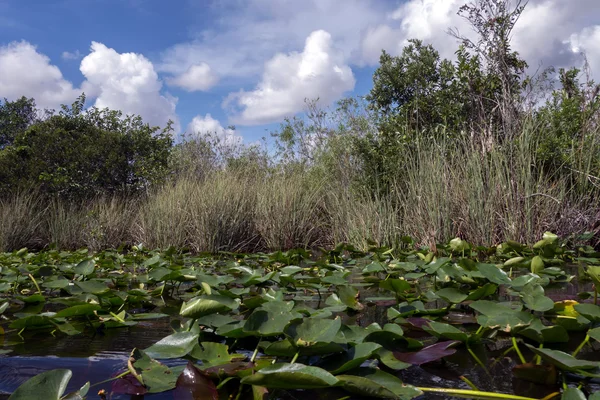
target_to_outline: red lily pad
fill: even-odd
[[[439,360],[444,357],[449,356],[455,353],[457,350],[451,347],[462,342],[457,341],[445,341],[443,342],[439,342],[433,345],[424,348],[416,352],[405,353],[401,352],[393,352],[394,356],[399,360],[414,365],[420,365]]]

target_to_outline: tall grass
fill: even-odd
[[[599,135],[591,135],[584,145],[587,150],[573,149],[573,170],[560,172],[539,170],[536,154],[539,138],[536,126],[527,125],[512,142],[483,151],[479,145],[467,139],[460,141],[416,142],[412,150],[398,156],[397,176],[387,195],[375,194],[349,184],[351,175],[361,174],[360,170],[349,171],[348,158],[340,159],[340,166],[332,165],[336,158],[328,157],[327,164],[285,169],[265,163],[246,160],[234,167],[224,165],[214,166],[200,174],[185,174],[139,198],[100,198],[84,204],[75,204],[57,200],[46,202],[35,193],[20,192],[0,202],[0,250],[14,250],[22,247],[39,248],[51,245],[66,249],[84,247],[94,250],[141,243],[150,248],[180,247],[197,252],[274,250],[301,247],[328,247],[344,241],[366,250],[371,239],[381,245],[398,246],[403,236],[411,236],[420,244],[435,247],[436,243],[459,236],[473,243],[488,245],[511,239],[523,242],[535,242],[547,229],[563,236],[584,231],[600,219],[600,182],[596,159]]]

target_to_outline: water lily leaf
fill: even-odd
[[[356,311],[360,311],[364,309],[364,306],[358,301],[359,293],[357,289],[351,286],[345,285],[347,286],[338,286],[337,291],[338,296],[342,303],[352,309]]]
[[[569,354],[561,351],[543,348],[537,348],[527,344],[531,351],[540,356],[546,361],[555,365],[560,369],[568,371],[575,372],[578,370],[592,370],[600,367],[600,362],[583,360],[577,359]]]
[[[511,267],[509,266],[514,266],[524,261],[526,259],[523,257],[514,257],[510,259],[506,261],[505,260],[504,266]]]
[[[19,330],[24,329],[38,329],[45,328],[53,326],[51,318],[46,316],[36,315],[31,315],[24,317],[20,318],[12,322],[9,326],[10,328]]]
[[[371,357],[375,351],[381,348],[381,345],[374,343],[367,342],[358,344],[342,354],[326,357],[320,365],[320,367],[327,370],[336,375],[358,367],[365,361]]]
[[[490,296],[494,294],[498,288],[499,287],[495,284],[492,283],[488,283],[471,292],[466,299],[468,301],[472,301],[479,300],[486,297]]]
[[[376,351],[376,355],[377,359],[387,367],[394,370],[401,370],[409,368],[413,365],[412,364],[403,362],[397,359],[394,355],[392,351],[384,348],[382,348]]]
[[[75,282],[75,285],[81,289],[85,293],[91,293],[95,295],[100,295],[105,293],[110,290],[103,281],[89,280],[90,281]]]
[[[534,256],[531,262],[531,271],[533,274],[537,274],[544,270],[545,266],[545,264],[543,260],[540,256]]]
[[[293,302],[276,301],[272,301],[263,304],[252,313],[244,325],[244,331],[250,333],[260,336],[273,336],[282,334],[288,323],[293,319],[301,318],[301,315],[292,311],[294,304]]]
[[[66,389],[68,383],[72,375],[71,371],[67,369],[54,369],[56,370],[47,371],[37,375],[29,379],[13,392],[9,398],[9,400],[28,400],[40,398],[40,394],[43,394],[43,399],[54,400],[59,400]]]
[[[36,294],[25,297],[21,296],[16,297],[25,303],[29,304],[33,304],[42,303],[46,301],[45,297],[43,295],[39,294]]]
[[[111,389],[115,393],[142,396],[148,393],[148,391],[136,377],[132,374],[128,374],[123,377],[113,381]]]
[[[428,321],[427,325],[423,326],[423,329],[427,332],[439,338],[443,338],[451,340],[456,340],[462,342],[466,342],[468,339],[468,335],[464,332],[457,328],[451,325],[434,321]]]
[[[589,337],[595,340],[600,342],[600,327],[597,328],[591,329],[590,329],[587,334]]]
[[[477,320],[480,325],[491,328],[498,328],[506,332],[509,332],[515,328],[529,325],[535,318],[531,313],[514,310],[502,304],[486,300],[479,300],[470,304],[470,307],[479,312],[481,314],[477,316]]]
[[[308,366],[298,363],[291,364],[285,363],[279,363],[261,369],[256,373],[252,375],[244,377],[241,381],[242,384],[256,385],[270,388],[293,389],[317,389],[330,387],[339,383],[338,379],[330,373],[323,369],[318,367]]]
[[[490,264],[478,263],[477,266],[477,270],[487,279],[491,282],[500,285],[511,285],[511,280],[508,276],[505,271],[498,267],[494,264]]]
[[[128,361],[128,368],[132,375],[136,377],[140,383],[144,385],[149,393],[158,393],[173,389],[176,385],[177,377],[170,368],[151,358],[144,352],[138,349],[134,349],[131,354]]]
[[[196,368],[192,362],[188,360],[188,363],[183,371],[177,380],[175,389],[173,393],[173,398],[185,400],[218,400],[219,397],[217,389],[213,381],[206,375]]]
[[[384,289],[394,292],[398,296],[402,295],[411,289],[410,283],[405,280],[401,279],[387,279],[379,283],[379,286]]]
[[[74,269],[74,272],[79,275],[83,275],[85,276],[89,275],[94,272],[95,266],[95,262],[92,258],[91,259],[81,261]]]
[[[194,347],[198,342],[199,334],[192,332],[178,332],[162,339],[145,350],[145,352],[150,358],[165,359],[181,358],[191,352]]]
[[[561,398],[561,400],[586,400],[586,397],[584,393],[580,390],[578,388],[568,387],[563,392]]]
[[[466,299],[468,295],[455,288],[449,287],[451,288],[445,288],[438,290],[435,294],[444,300],[450,303],[456,304],[460,303]]]
[[[213,342],[202,342],[200,345],[196,344],[190,354],[194,358],[202,361],[202,369],[231,362],[233,360],[246,358],[241,354],[229,354],[229,347],[225,344]]]
[[[66,308],[56,313],[55,316],[57,318],[65,318],[83,316],[87,315],[91,315],[97,310],[101,308],[99,305],[91,304],[81,304],[83,305],[78,305]]]
[[[541,285],[532,283],[527,285],[522,289],[520,293],[524,303],[526,307],[534,311],[539,311],[541,312],[548,311],[554,308],[554,301],[547,297],[546,298],[544,290]]]
[[[423,394],[423,392],[412,386],[406,385],[398,378],[390,374],[375,368],[361,368],[347,375],[339,375],[337,377],[343,385],[344,389],[351,393],[372,398],[380,398],[404,400],[410,400]]]
[[[569,337],[568,333],[564,327],[558,325],[546,326],[539,320],[537,319],[532,321],[530,325],[522,329],[517,330],[517,334],[524,336],[540,343],[565,343],[569,341]]]
[[[211,314],[223,312],[228,312],[238,307],[239,303],[235,300],[225,296],[219,295],[208,295],[206,296],[202,296],[183,303],[180,310],[180,314],[182,317],[196,319]]]
[[[460,343],[459,341],[446,341],[444,342],[439,342],[415,352],[406,353],[402,352],[394,352],[394,356],[400,361],[414,365],[420,365],[442,359],[442,358],[453,354],[457,351],[453,347]]]
[[[320,342],[328,343],[333,341],[341,327],[341,319],[337,318],[332,320],[330,319],[316,319],[307,318],[294,321],[287,326],[284,333],[289,337],[296,346],[301,347],[311,346],[313,344]]]
[[[592,304],[577,304],[573,306],[576,311],[587,319],[595,323],[600,322],[600,306]]]

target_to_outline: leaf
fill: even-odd
[[[294,302],[274,301],[270,301],[255,310],[249,317],[244,325],[244,331],[250,333],[265,337],[270,336],[279,335],[283,333],[284,329],[291,320],[303,317],[299,314],[291,311],[294,305]]]
[[[244,358],[246,356],[239,354],[229,354],[229,348],[226,344],[211,342],[203,342],[199,345],[195,345],[193,349],[189,354],[194,358],[202,361],[202,369],[214,366],[225,364],[237,359]]]
[[[82,305],[78,305],[66,308],[56,313],[55,316],[57,318],[64,318],[81,316],[90,315],[94,313],[94,311],[98,310],[101,308],[99,305],[91,304],[84,304]]]
[[[136,377],[132,374],[128,374],[123,377],[118,379],[113,382],[112,387],[112,392],[139,396],[148,393],[148,391]]]
[[[531,271],[533,274],[537,274],[542,271],[544,270],[545,266],[543,259],[539,256],[534,256],[531,262]]]
[[[79,287],[83,292],[87,293],[91,293],[97,295],[104,294],[110,290],[104,282],[100,281],[91,280],[89,281],[75,282],[75,285]]]
[[[390,374],[375,368],[361,368],[350,374],[336,376],[343,384],[344,389],[351,393],[371,398],[382,398],[404,400],[410,400],[423,394],[423,392],[412,386],[403,384],[401,380]]]
[[[564,327],[558,325],[548,326],[543,325],[541,321],[536,319],[528,326],[517,331],[518,334],[536,341],[539,343],[565,343],[569,341],[569,337],[568,333]]]
[[[471,292],[468,296],[466,300],[468,301],[472,300],[473,301],[481,299],[490,296],[494,294],[498,288],[497,284],[488,283]]]
[[[324,319],[304,318],[306,319],[294,321],[287,326],[285,330],[285,334],[290,337],[295,345],[301,347],[309,346],[320,342],[325,343],[333,342],[341,326],[341,319],[337,318],[332,320],[330,319]]]
[[[83,275],[85,276],[89,275],[94,272],[95,265],[95,261],[92,259],[87,259],[89,260],[84,260],[79,263],[74,269],[74,272],[79,275]]]
[[[128,370],[145,386],[149,393],[158,393],[173,389],[176,385],[177,377],[168,367],[155,360],[151,359],[146,353],[138,349],[134,349],[131,354],[128,361]]]
[[[239,304],[235,300],[225,296],[219,295],[207,295],[183,303],[180,310],[180,314],[182,317],[196,319],[211,314],[222,312],[228,312],[237,308]]]
[[[217,389],[213,381],[206,375],[197,369],[191,361],[188,361],[188,363],[176,382],[176,387],[173,393],[173,398],[184,400],[218,400],[219,397]]]
[[[574,372],[578,370],[591,370],[600,367],[600,363],[595,361],[579,360],[568,354],[561,351],[543,348],[537,348],[527,344],[531,351],[540,356],[546,361],[555,365],[559,368],[563,370]]]
[[[505,271],[493,264],[488,264],[479,263],[477,266],[478,271],[487,279],[491,282],[500,285],[511,285],[511,280],[508,276]]]
[[[600,342],[600,327],[597,328],[591,329],[587,332],[587,334],[588,336],[593,339]]]
[[[365,342],[352,347],[346,352],[342,354],[326,357],[320,365],[320,367],[327,370],[336,375],[341,373],[358,367],[372,356],[374,352],[381,348],[381,345],[375,343]]]
[[[293,389],[317,389],[330,387],[335,385],[339,382],[337,378],[328,372],[321,368],[311,366],[307,366],[299,363],[290,364],[286,363],[278,363],[264,368],[252,375],[244,377],[241,381],[242,384],[256,385],[270,388]]]
[[[573,306],[577,312],[589,320],[596,323],[600,322],[600,306],[592,304],[577,304]]]
[[[393,352],[385,348],[381,348],[376,352],[377,356],[377,359],[381,362],[387,367],[394,370],[401,370],[409,368],[413,365],[403,362],[399,360],[394,356]]]
[[[439,360],[456,352],[456,349],[450,348],[460,343],[459,341],[446,341],[444,342],[439,342],[433,345],[426,347],[419,351],[410,353],[394,352],[394,356],[399,360],[414,365],[420,365]]]
[[[541,285],[533,283],[529,283],[523,288],[520,293],[524,303],[526,307],[534,311],[539,311],[541,312],[548,311],[554,308],[554,301],[549,298],[545,296],[545,292]]]
[[[423,329],[427,332],[437,337],[441,337],[446,339],[459,341],[462,342],[466,342],[468,339],[468,335],[464,332],[457,328],[448,324],[436,322],[437,321],[429,321],[427,325],[423,326]]]
[[[393,292],[398,296],[412,289],[410,283],[405,280],[401,279],[388,279],[383,281],[379,283],[380,288],[386,289]]]
[[[165,359],[181,358],[191,352],[194,347],[198,342],[199,333],[189,332],[178,332],[162,339],[145,350],[146,353],[150,358]]]
[[[66,389],[68,383],[72,375],[71,371],[67,369],[54,369],[56,370],[47,371],[37,375],[29,379],[16,389],[9,398],[9,400],[30,400],[40,398],[40,394],[43,394],[43,399],[54,400],[59,400]]]
[[[582,391],[577,388],[567,387],[563,392],[562,397],[561,395],[561,400],[587,400],[586,397]]]
[[[360,311],[364,309],[364,306],[358,301],[359,293],[357,289],[353,287],[345,285],[347,286],[339,286],[337,290],[338,297],[342,302],[344,304],[350,308],[356,311]]]
[[[456,304],[460,303],[466,299],[469,296],[455,288],[444,288],[439,290],[435,294],[444,300],[450,303]]]

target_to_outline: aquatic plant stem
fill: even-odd
[[[424,392],[443,394],[453,395],[458,396],[465,396],[488,399],[496,399],[519,400],[540,400],[537,399],[502,393],[484,392],[476,390],[453,389],[443,388],[428,388],[418,387],[416,388]],[[553,398],[560,395],[560,392],[555,392],[543,399],[546,400]]]
[[[466,377],[461,375],[459,378],[475,391],[481,391]]]
[[[489,372],[485,365],[474,352],[466,342],[466,347],[469,353],[473,358],[477,364],[483,368],[485,372],[489,375]]]
[[[129,370],[128,370],[112,378],[90,385],[90,388],[106,383],[122,378],[127,375],[131,373]]]
[[[514,336],[510,339],[512,339],[513,346],[522,364],[526,364],[527,363],[524,357],[519,348],[515,337]]]
[[[28,274],[29,277],[33,282],[36,287],[39,294],[42,295],[42,291],[41,291],[40,287],[35,279],[32,274]]]
[[[299,355],[299,352],[297,352],[294,356],[291,361],[291,364],[295,363]]]
[[[583,348],[589,341],[590,339],[589,335],[586,335],[585,339],[581,342],[579,346],[576,348],[572,354],[573,357],[577,357],[576,356]]]
[[[254,351],[250,360],[250,362],[254,362],[257,356],[259,348],[258,345],[258,343]]]

